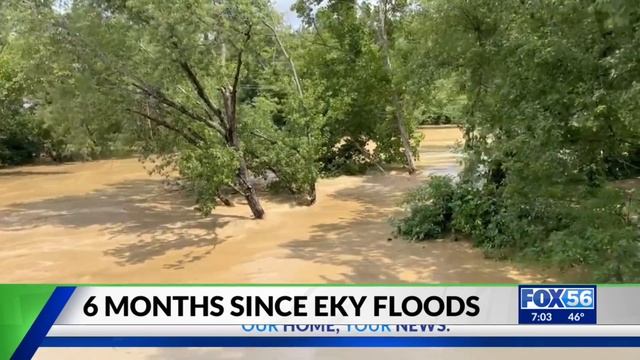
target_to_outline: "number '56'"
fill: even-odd
[[[575,290],[567,289],[567,302],[565,305],[569,307],[574,307],[579,305],[584,306],[590,306],[593,304],[593,300],[592,291],[588,290]]]

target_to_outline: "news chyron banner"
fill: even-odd
[[[403,285],[232,285],[186,286],[54,286],[5,285],[0,288],[0,346],[16,359],[28,359],[41,347],[365,347],[640,347],[640,286],[570,285],[439,285],[435,286]]]

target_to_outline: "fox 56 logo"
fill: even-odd
[[[551,286],[549,287],[520,287],[520,309],[525,310],[552,309],[583,310],[595,308],[595,287],[571,287]]]

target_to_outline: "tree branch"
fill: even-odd
[[[270,29],[272,33],[273,33],[277,43],[279,46],[284,56],[288,61],[292,71],[294,80],[300,99],[303,99],[303,92],[301,84],[293,61],[289,55],[279,37],[275,28],[265,21],[263,21],[263,24]]]
[[[225,137],[225,132],[220,125],[213,122],[191,111],[185,106],[174,101],[170,99],[160,90],[152,88],[148,86],[142,85],[132,81],[132,85],[140,90],[147,95],[152,97],[156,99],[162,103],[176,110],[186,116],[192,119],[200,122],[217,131],[221,136]]]
[[[356,141],[352,139],[352,142],[354,145],[368,161],[376,166],[381,173],[386,174],[386,172],[378,160],[374,159],[372,155],[365,149]]]
[[[210,111],[213,116],[217,117],[220,122],[222,128],[226,128],[227,125],[221,111],[213,103],[208,96],[206,90],[193,70],[187,61],[183,60],[176,60],[192,85],[199,98],[202,100],[206,108],[205,111]],[[171,31],[171,38],[170,42],[179,55],[181,52],[178,37]],[[211,124],[206,124],[211,127]]]
[[[232,86],[232,92],[236,95],[239,81],[240,73],[242,65],[242,59],[243,53],[247,44],[251,38],[252,25],[249,23],[248,28],[244,34],[245,38],[242,47],[239,51],[237,56],[236,67],[234,76],[234,80]]]
[[[222,125],[226,128],[226,124],[223,116],[221,110],[216,107],[212,102],[208,96],[202,84],[199,80],[197,76],[186,61],[180,61],[179,63],[181,67],[186,74],[189,80],[192,84],[195,90],[198,95],[202,100],[210,111],[220,120]]]
[[[265,135],[254,130],[255,131],[250,131],[251,134],[268,142],[272,144],[273,145],[281,144],[297,153],[298,155],[302,156],[298,148],[293,147],[278,141],[274,139],[272,139],[266,136]]]
[[[186,128],[190,131],[188,132],[180,129],[167,122],[144,113],[136,110],[131,109],[127,109],[127,111],[145,118],[159,126],[167,129],[183,137],[189,143],[194,146],[199,147],[203,139],[189,128]]]

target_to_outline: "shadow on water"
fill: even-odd
[[[322,276],[325,281],[332,283],[364,283],[442,282],[511,283],[520,281],[512,276],[513,269],[509,264],[487,260],[480,252],[465,241],[437,240],[418,243],[406,241],[393,235],[389,214],[399,214],[397,206],[405,190],[398,190],[398,182],[406,181],[406,177],[388,175],[386,176],[367,176],[363,185],[340,190],[330,196],[341,201],[357,202],[359,208],[354,215],[331,222],[313,225],[308,237],[291,241],[281,246],[290,251],[289,257],[318,263],[336,265],[349,269],[339,279]]]
[[[9,176],[13,177],[26,176],[49,175],[60,175],[69,174],[69,172],[65,171],[30,171],[14,170],[12,171],[0,171],[0,177],[9,177]]]
[[[82,196],[67,196],[26,203],[11,204],[0,210],[0,228],[4,231],[22,231],[50,225],[74,229],[79,229],[97,226],[109,235],[109,239],[117,241],[119,236],[135,236],[138,240],[134,242],[123,242],[103,252],[104,254],[115,258],[117,263],[122,266],[140,264],[173,251],[188,251],[185,255],[173,263],[163,265],[168,269],[180,269],[189,263],[199,261],[208,255],[224,240],[216,232],[233,219],[249,219],[249,217],[215,214],[205,219],[193,210],[193,201],[185,197],[183,193],[165,191],[160,180],[134,180],[115,184]]]

